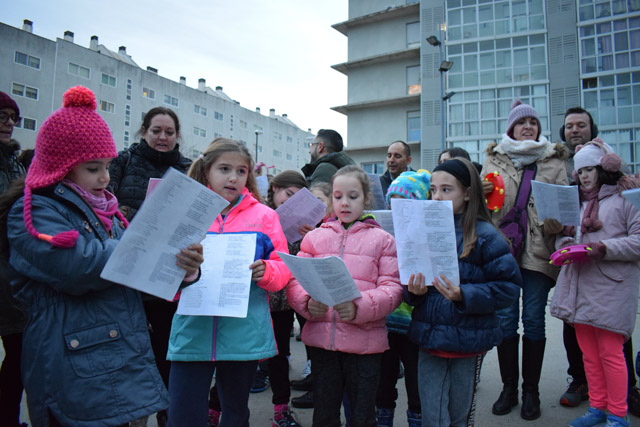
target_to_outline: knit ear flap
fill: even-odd
[[[59,233],[53,236],[38,232],[33,225],[31,212],[32,196],[31,188],[27,185],[24,190],[23,209],[23,213],[25,226],[28,232],[34,237],[48,242],[55,247],[68,248],[75,246],[79,234],[77,230],[71,230]]]

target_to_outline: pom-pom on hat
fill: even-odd
[[[527,117],[532,117],[536,119],[540,125],[540,119],[538,114],[536,110],[531,106],[527,104],[522,103],[521,99],[516,99],[512,105],[507,124],[507,130],[506,132],[509,137],[513,139],[514,137],[513,130],[517,122],[521,119]],[[536,137],[536,141],[539,139],[541,130],[539,125],[538,134]]]
[[[585,167],[590,167],[601,166],[605,171],[614,173],[620,171],[622,166],[622,162],[620,157],[614,153],[612,148],[607,144],[600,140],[595,140],[583,145],[579,145],[576,149],[576,153],[573,159],[574,161],[574,171],[576,172]]]
[[[48,187],[59,182],[77,165],[91,160],[117,157],[116,147],[108,126],[96,111],[96,99],[94,93],[86,87],[77,86],[67,90],[63,96],[63,107],[57,110],[43,122],[36,138],[35,155],[26,176],[24,195],[24,219],[27,230],[35,237],[45,240],[58,247],[74,247],[79,232],[73,230],[50,236],[40,233],[33,227],[31,215],[31,202],[32,190]]]
[[[16,102],[6,93],[0,91],[0,109],[9,108],[13,109],[18,116],[20,115],[20,111]]]
[[[412,171],[406,171],[400,174],[389,186],[386,196],[387,203],[390,205],[390,201],[391,195],[396,194],[407,199],[426,200],[427,198],[430,186],[430,174],[427,170],[421,169],[416,172]]]

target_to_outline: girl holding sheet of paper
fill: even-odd
[[[307,319],[302,334],[302,341],[309,346],[312,366],[314,406],[313,426],[332,427],[340,426],[340,407],[345,390],[351,404],[350,423],[352,427],[376,425],[375,399],[379,375],[379,366],[381,355],[388,347],[385,319],[402,301],[394,237],[386,232],[368,215],[363,216],[363,210],[371,198],[368,176],[359,168],[352,165],[341,168],[332,178],[332,203],[337,220],[326,222],[303,238],[298,256],[315,258],[333,256],[342,258],[361,293],[362,297],[330,307],[312,299],[296,280],[292,279],[287,288],[287,296],[292,307]]]
[[[587,244],[591,249],[587,254],[589,261],[582,263],[567,264],[562,267],[551,304],[551,314],[574,326],[579,346],[582,351],[589,392],[590,407],[584,415],[570,422],[571,426],[592,426],[606,422],[608,426],[628,426],[627,407],[627,392],[628,388],[627,367],[623,351],[623,343],[629,339],[634,328],[638,302],[638,282],[640,278],[640,212],[619,194],[623,190],[638,187],[637,178],[621,173],[621,160],[605,142],[592,141],[583,147],[578,146],[574,159],[574,178],[579,185],[581,205],[581,230],[580,241],[576,242],[573,236],[564,236],[556,240],[558,248],[575,244]]]
[[[9,245],[10,265],[22,276],[12,282],[17,297],[26,309],[29,319],[23,338],[22,374],[27,395],[31,424],[37,426],[83,425],[88,426],[121,425],[167,408],[170,400],[154,362],[141,296],[137,291],[100,278],[100,274],[128,224],[119,210],[115,196],[106,190],[109,180],[108,165],[117,154],[113,138],[107,125],[97,113],[95,96],[89,89],[80,86],[69,89],[63,96],[63,107],[44,120],[36,139],[36,154],[24,182],[5,193],[0,208],[0,219]],[[197,273],[202,260],[202,245],[196,244],[178,255],[178,264],[190,275]],[[12,198],[18,199],[10,209]]]
[[[425,277],[420,273],[411,276],[408,286],[403,288],[404,298],[414,309],[408,332],[408,337],[420,346],[418,375],[423,425],[446,426],[472,426],[475,409],[475,395],[483,354],[503,340],[496,310],[509,306],[517,299],[521,278],[518,266],[510,251],[509,243],[492,223],[485,203],[479,176],[473,164],[465,159],[453,158],[435,167],[431,176],[431,194],[433,200],[451,200],[453,208],[459,266],[460,286],[456,285],[444,276],[433,278],[431,287],[425,286]]]
[[[255,260],[249,267],[252,271],[247,318],[208,316],[174,315],[169,345],[168,359],[172,362],[169,385],[171,400],[169,411],[169,425],[190,427],[207,425],[209,389],[215,369],[217,390],[222,412],[219,426],[236,427],[249,426],[248,398],[259,360],[269,358],[277,354],[269,307],[268,292],[276,292],[287,284],[290,273],[275,251],[287,252],[287,244],[277,213],[262,203],[253,171],[253,159],[244,145],[230,139],[216,138],[190,168],[188,175],[209,188],[230,202],[210,227],[209,233],[249,233],[257,236]]]

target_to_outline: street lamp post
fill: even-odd
[[[445,101],[454,95],[445,96],[444,87],[444,73],[450,70],[453,65],[453,61],[448,61],[444,59],[444,55],[442,43],[437,37],[432,35],[426,39],[428,43],[435,47],[439,47],[440,66],[438,70],[440,73],[440,82],[441,116],[441,151],[444,151],[446,147],[446,139],[445,134],[446,118]],[[441,38],[442,36],[442,30],[441,32]]]
[[[256,137],[255,150],[255,162],[257,165],[258,161],[258,139],[259,135],[263,133],[263,131],[259,129],[256,129],[255,132]]]

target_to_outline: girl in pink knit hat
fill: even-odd
[[[154,363],[141,297],[137,291],[100,278],[100,273],[128,224],[118,209],[117,199],[106,190],[109,180],[108,166],[117,153],[109,127],[97,113],[95,96],[89,89],[79,86],[70,89],[63,95],[63,107],[52,114],[42,125],[36,138],[35,155],[25,180],[8,191],[0,202],[0,224],[8,240],[9,264],[20,274],[11,282],[15,295],[23,303],[29,319],[23,338],[22,376],[28,399],[30,420],[33,426],[118,426],[168,407],[168,395]],[[178,255],[177,264],[185,270],[187,276],[195,277],[203,260],[201,244],[193,244]]]

